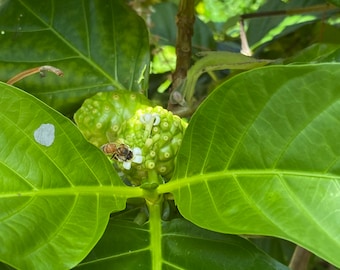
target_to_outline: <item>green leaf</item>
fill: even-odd
[[[258,249],[248,241],[240,237],[215,233],[202,229],[183,219],[177,219],[167,222],[163,222],[162,231],[162,246],[154,246],[150,245],[150,236],[153,232],[149,230],[148,224],[140,226],[130,221],[112,219],[109,224],[103,237],[89,255],[76,269],[152,269],[151,254],[157,250],[160,250],[162,254],[161,259],[162,269],[257,269],[280,269],[284,270],[288,269]]]
[[[104,235],[95,247],[83,262],[78,265],[75,269],[150,269],[151,262],[150,243],[150,238],[148,226],[146,225],[142,227],[130,221],[118,220],[110,220]]]
[[[63,269],[73,267],[83,259],[98,241],[104,231],[108,221],[110,212],[117,211],[125,208],[126,198],[140,195],[140,191],[133,188],[125,187],[105,155],[97,148],[86,141],[74,124],[66,118],[27,93],[13,87],[0,83],[1,98],[0,119],[1,125],[0,142],[1,146],[0,161],[0,261],[21,269],[49,269],[52,264],[54,269]]]
[[[337,6],[340,6],[340,0],[327,0],[327,2],[329,2]]]
[[[340,64],[321,64],[317,65],[266,67],[243,73],[233,78],[217,88],[201,106],[192,119],[186,132],[177,160],[177,169],[173,178],[169,183],[159,187],[159,192],[172,192],[181,214],[187,219],[204,228],[225,233],[270,235],[289,240],[302,246],[335,265],[340,266],[339,252],[340,248],[340,145],[339,141],[340,133]]]
[[[112,0],[103,2],[99,1],[51,1],[23,0],[21,1],[6,1],[1,5],[0,16],[1,33],[0,38],[0,76],[4,81],[26,69],[44,65],[52,65],[61,69],[64,73],[64,78],[59,78],[50,73],[42,80],[38,75],[27,78],[17,84],[21,88],[26,90],[56,109],[65,113],[72,114],[80,105],[84,99],[100,91],[109,91],[123,88],[139,92],[145,92],[148,83],[149,47],[148,33],[144,21],[122,1]],[[142,75],[144,79],[141,83]]]
[[[317,63],[328,62],[340,62],[340,47],[339,45],[331,44],[314,44],[309,47],[304,50],[303,50],[298,54],[287,61],[284,62],[303,63],[313,62]]]
[[[289,264],[294,252],[296,248],[296,245],[288,241],[279,238],[271,237],[254,237],[250,239],[257,247],[266,252],[266,254],[286,265],[288,265]]]
[[[248,241],[243,238],[236,236],[221,234],[204,230],[183,219],[179,219],[164,223],[163,228],[163,253],[165,269],[202,269],[202,265],[206,269],[265,269],[289,269],[282,265],[268,256],[263,252],[259,250]]]
[[[152,73],[155,74],[170,72],[174,71],[176,67],[176,49],[174,46],[164,45],[166,46],[161,46],[154,55],[152,63]]]
[[[316,22],[305,25],[295,30],[293,34],[286,36],[282,36],[277,38],[265,46],[261,48],[262,52],[261,57],[270,59],[279,58],[279,60],[286,64],[296,62],[300,64],[305,63],[335,62],[337,58],[332,53],[335,49],[339,47],[340,39],[340,29],[334,25],[330,25],[321,21],[316,21]],[[320,38],[320,29],[322,29],[322,38]],[[322,41],[322,43],[316,43],[316,39]],[[330,54],[328,58],[326,54]]]
[[[313,62],[314,63],[336,62],[340,62],[340,46],[336,44],[331,44],[317,43],[308,47],[301,51],[296,55],[290,58],[284,60],[284,63],[287,64],[292,63],[297,64],[301,64],[305,63],[305,64]]]
[[[252,18],[246,21],[249,23],[249,27],[247,31],[247,38],[251,47],[260,45],[278,36],[287,35],[303,25],[309,21],[317,20],[319,18],[325,19],[326,14],[323,12],[304,12],[302,9],[324,4],[324,0],[306,0],[302,1],[268,1],[257,11],[261,15],[257,18]],[[272,12],[276,16],[270,16]],[[266,17],[265,13],[270,13]],[[300,12],[302,13],[296,16]],[[278,14],[274,13],[278,12]]]

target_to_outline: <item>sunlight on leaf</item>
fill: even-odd
[[[284,30],[277,36],[283,36],[293,32],[308,22],[303,23],[304,16],[297,17],[294,19],[297,24],[290,27],[282,23],[285,19],[290,25],[290,15],[299,14],[311,14],[317,18],[325,20],[330,14],[324,11],[316,12],[309,12],[305,13],[301,10],[307,9],[311,7],[324,4],[324,1],[316,0],[292,1],[266,1],[257,11],[258,13],[277,12],[274,16],[261,16],[247,20],[247,24],[249,25],[247,32],[247,38],[250,46],[253,47],[256,43],[258,46],[263,43],[258,42],[261,40],[265,41],[269,32],[272,37],[272,31],[276,32],[275,28],[279,27]],[[300,19],[303,20],[299,23],[298,23]],[[300,37],[303,38],[309,38],[307,37]]]
[[[52,264],[55,269],[71,268],[84,258],[100,238],[105,229],[111,212],[125,209],[126,198],[132,196],[138,196],[138,190],[124,186],[105,155],[98,149],[86,141],[73,123],[35,98],[20,90],[2,83],[1,82],[0,111],[1,126],[0,141],[1,147],[0,160],[0,261],[21,269],[48,269]]]
[[[315,21],[317,17],[310,15],[296,15],[294,16],[288,16],[278,25],[274,28],[269,31],[263,38],[254,44],[252,44],[252,48],[253,50],[263,44],[272,40],[277,36],[282,34],[285,30],[287,28],[291,26],[296,26],[296,25],[308,22]]]
[[[176,64],[176,51],[175,47],[171,46],[162,46],[157,49],[153,58],[151,72],[154,74],[156,74],[168,72],[172,72],[175,70]]]
[[[196,224],[205,228],[226,233],[270,235],[290,240],[308,249],[339,267],[340,233],[340,214],[339,210],[340,200],[340,80],[340,64],[321,64],[305,66],[278,66],[262,68],[236,76],[216,89],[202,105],[191,120],[178,156],[176,176],[167,184],[158,188],[160,192],[173,191],[176,203],[183,216]]]

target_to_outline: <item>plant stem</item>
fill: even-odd
[[[146,201],[149,211],[149,217],[150,243],[150,247],[152,258],[152,269],[155,270],[162,269],[162,230],[161,213],[163,200],[163,196],[159,196],[157,200],[148,201],[150,200],[146,199]]]
[[[179,8],[176,21],[178,30],[177,30],[176,53],[177,58],[176,63],[176,68],[172,76],[173,80],[171,91],[178,88],[186,78],[187,72],[190,66],[191,62],[192,47],[191,40],[193,33],[193,27],[195,19],[195,9],[194,11],[195,4],[195,0],[180,0],[179,4]],[[179,104],[173,104],[169,99],[168,109],[171,110]]]
[[[179,92],[183,97],[188,105],[191,106],[190,102],[194,95],[196,83],[199,77],[205,72],[226,69],[239,69],[244,70],[251,69],[256,67],[263,66],[271,62],[271,60],[266,60],[250,58],[246,56],[238,56],[240,55],[235,53],[229,52],[205,52],[200,54],[205,57],[198,60],[190,69],[187,74],[187,77],[183,84],[177,89],[173,92],[175,93]]]
[[[289,264],[289,268],[292,270],[306,270],[308,266],[309,260],[311,256],[311,253],[303,248],[299,246],[296,246],[294,253],[291,260]]]

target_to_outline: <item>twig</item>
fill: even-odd
[[[195,1],[193,0],[181,0],[179,4],[179,8],[176,21],[178,30],[177,30],[176,53],[177,58],[176,63],[176,68],[172,76],[173,79],[172,86],[170,90],[171,92],[176,89],[182,84],[186,77],[188,69],[189,69],[191,62],[192,47],[191,40],[193,33],[193,27],[195,19],[194,15],[195,9],[194,11]],[[171,110],[179,104],[175,104],[169,99],[168,109]]]
[[[13,85],[15,83],[19,81],[24,78],[34,74],[39,73],[42,77],[45,76],[45,71],[48,71],[54,73],[58,76],[62,77],[64,75],[62,71],[59,69],[52,66],[46,65],[44,66],[37,67],[30,69],[26,70],[16,75],[9,80],[8,79],[7,84]]]

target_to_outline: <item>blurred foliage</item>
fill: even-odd
[[[242,14],[247,13],[254,12],[267,0],[248,0],[238,1],[236,4],[235,1],[221,0],[202,0],[196,5],[196,10],[200,18],[205,22],[211,21],[216,23],[220,22],[222,23],[236,16],[240,16]]]

